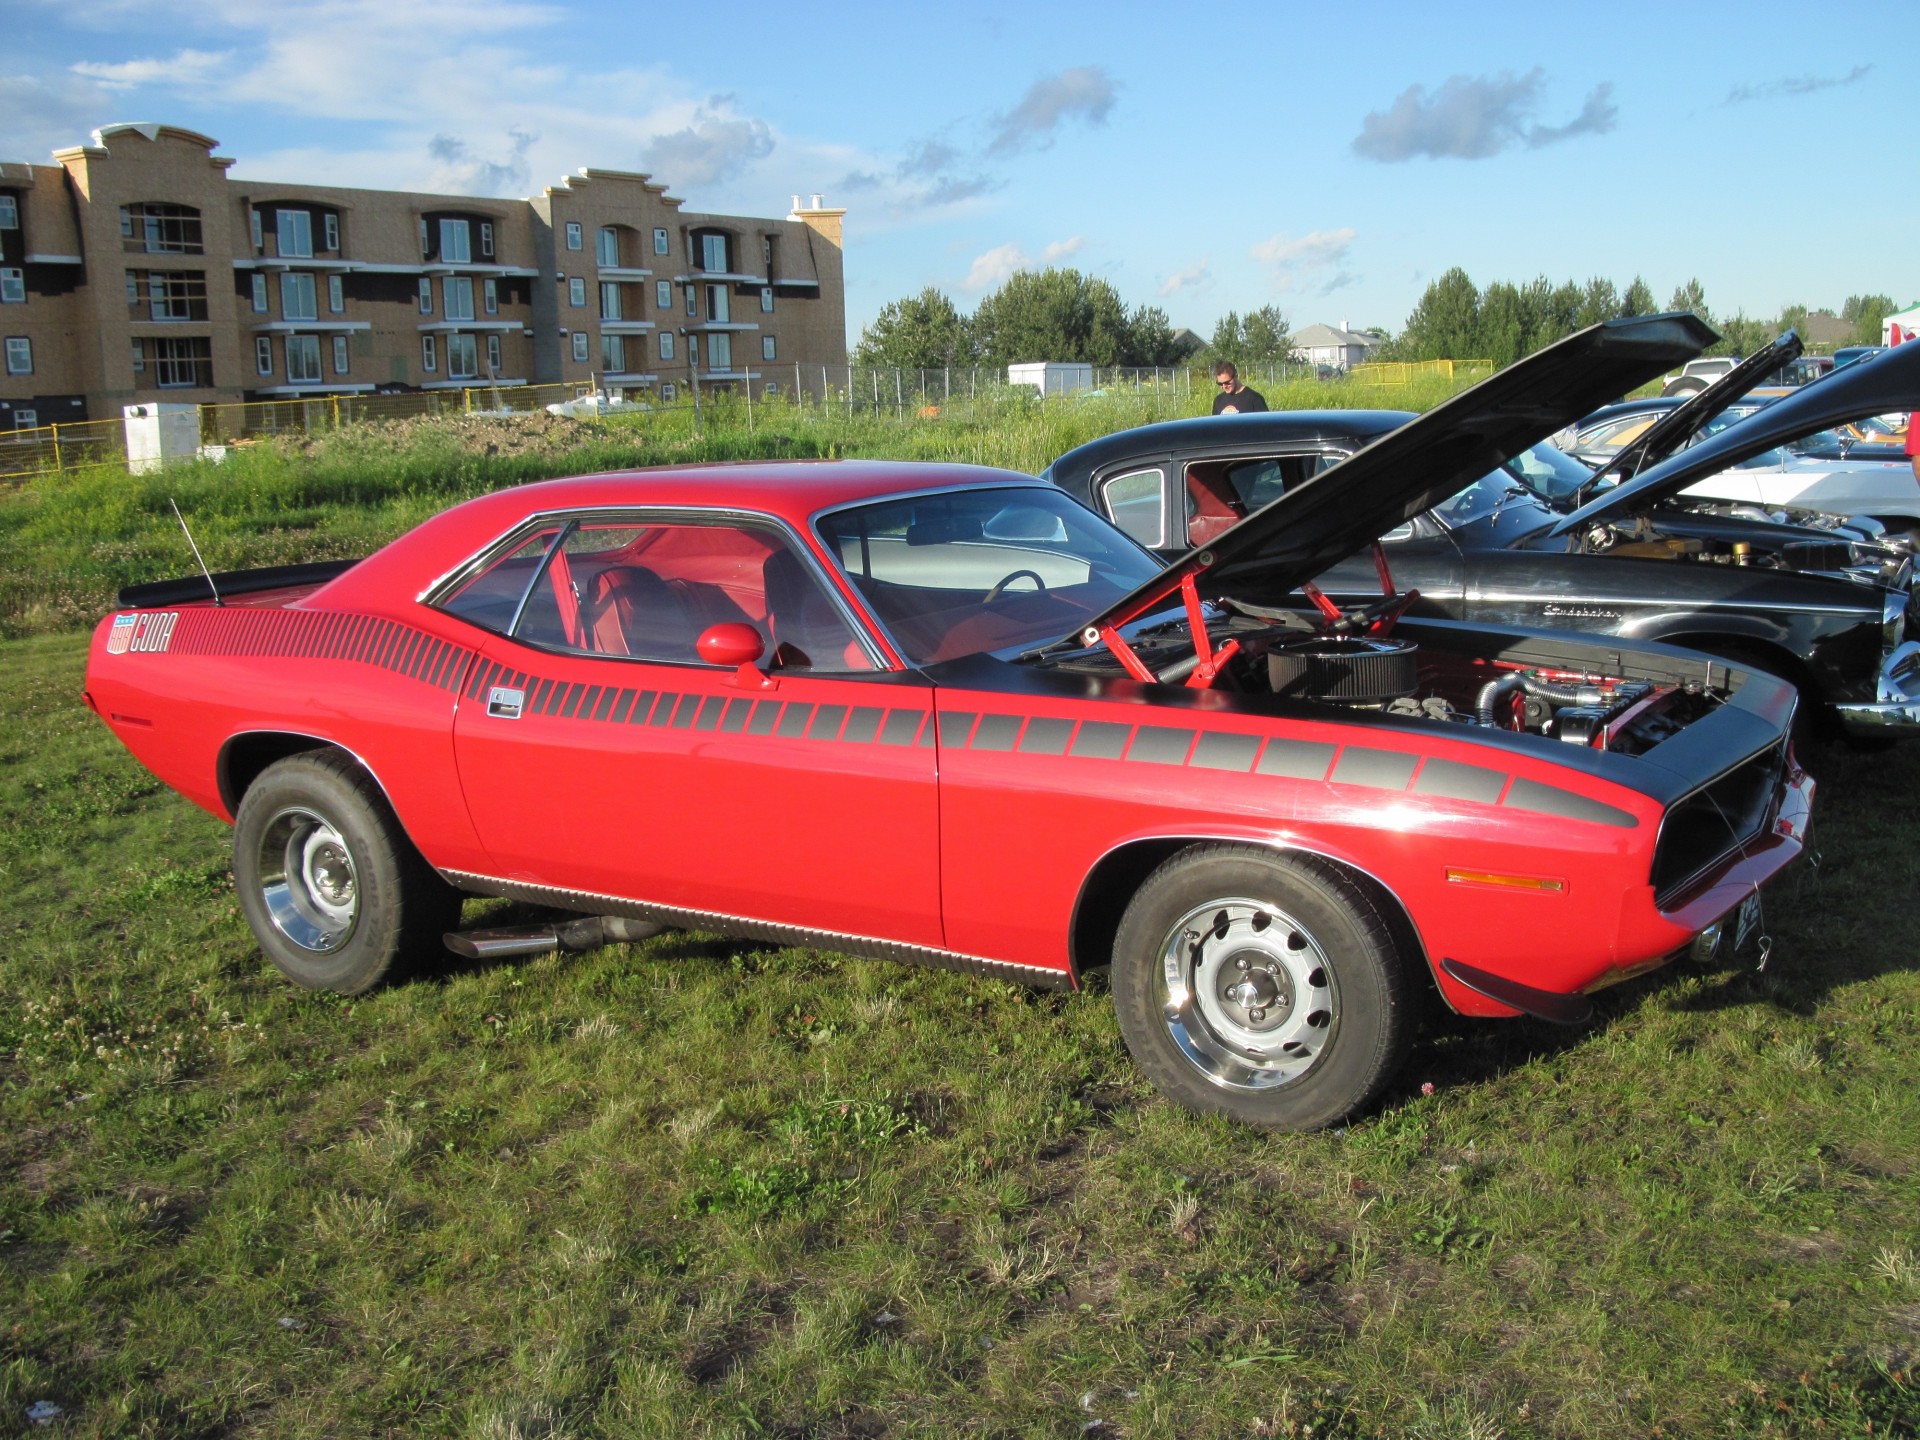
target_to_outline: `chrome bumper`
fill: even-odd
[[[1887,658],[1879,673],[1875,702],[1837,705],[1836,710],[1845,731],[1853,736],[1891,738],[1909,733],[1920,733],[1920,641],[1906,641],[1897,646]]]

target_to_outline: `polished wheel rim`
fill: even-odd
[[[274,926],[298,947],[321,954],[337,950],[351,934],[357,921],[359,902],[358,880],[352,853],[336,827],[311,810],[295,807],[279,811],[266,826],[259,847],[260,892]]]
[[[1327,956],[1315,937],[1294,919],[1271,905],[1248,899],[1221,899],[1193,908],[1170,928],[1161,948],[1159,998],[1168,1033],[1189,1061],[1213,1083],[1228,1089],[1264,1090],[1299,1081],[1321,1059],[1338,1025],[1338,992]]]

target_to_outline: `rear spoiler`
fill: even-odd
[[[118,608],[153,608],[209,601],[217,598],[282,589],[315,586],[329,582],[359,563],[357,559],[274,566],[213,574],[211,587],[205,575],[126,586],[119,590],[115,603]]]

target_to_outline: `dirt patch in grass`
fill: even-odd
[[[271,445],[289,457],[324,460],[344,450],[361,451],[371,443],[399,450],[425,443],[471,457],[561,456],[579,447],[595,435],[595,428],[582,420],[540,412],[502,416],[479,415],[451,417],[426,416],[374,422],[350,429],[281,436],[261,443]]]

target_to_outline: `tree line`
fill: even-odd
[[[1692,311],[1720,331],[1721,338],[1707,353],[1746,356],[1788,328],[1803,328],[1810,311],[1805,305],[1789,305],[1773,320],[1751,318],[1742,311],[1728,317],[1715,317],[1697,277],[1676,288],[1665,306],[1656,306],[1652,290],[1637,275],[1622,291],[1609,279],[1595,276],[1583,285],[1571,280],[1556,285],[1543,275],[1523,285],[1498,280],[1480,291],[1463,269],[1454,267],[1428,285],[1401,333],[1375,354],[1374,358],[1407,361],[1483,358],[1501,367],[1595,322],[1663,311]],[[1839,316],[1853,327],[1847,343],[1878,344],[1883,318],[1897,307],[1887,295],[1856,295],[1848,298]]]
[[[930,370],[1041,361],[1080,361],[1102,367],[1158,367],[1194,360],[1261,367],[1290,360],[1294,338],[1286,316],[1274,305],[1222,315],[1204,344],[1176,332],[1164,311],[1153,306],[1128,307],[1112,283],[1071,268],[1017,271],[966,315],[935,286],[886,305],[863,331],[853,356],[857,364]],[[1721,340],[1707,353],[1746,355],[1786,329],[1804,327],[1809,307],[1790,305],[1771,321],[1736,315],[1715,318],[1697,277],[1675,288],[1664,307],[1639,275],[1622,289],[1604,277],[1555,284],[1543,275],[1521,285],[1499,280],[1481,289],[1457,266],[1429,284],[1399,333],[1373,351],[1377,360],[1487,359],[1503,367],[1560,338],[1599,321],[1667,310],[1693,311],[1721,331]],[[1854,295],[1845,302],[1840,317],[1853,327],[1848,343],[1877,344],[1883,318],[1897,307],[1888,295]]]

